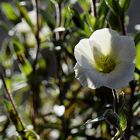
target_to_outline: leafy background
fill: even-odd
[[[127,11],[130,6],[131,0],[85,0],[42,0],[32,1],[28,0],[24,1],[18,0],[0,2],[0,28],[2,28],[7,35],[1,42],[0,61],[0,74],[1,78],[0,87],[0,109],[0,139],[5,140],[34,140],[38,139],[45,140],[107,140],[113,139],[140,140],[140,96],[139,92],[140,56],[140,32],[130,32],[129,35],[131,35],[135,42],[136,48],[136,61],[135,79],[128,85],[129,86],[117,92],[117,114],[108,113],[108,111],[114,108],[114,98],[111,89],[104,87],[94,90],[81,87],[80,83],[75,78],[73,68],[76,62],[73,51],[76,44],[83,38],[88,38],[95,30],[106,27],[112,28],[122,34],[127,34],[125,29],[129,24],[130,19],[127,14]],[[94,123],[84,124],[88,119],[93,119]],[[100,117],[106,117],[105,122],[95,118]],[[118,126],[123,130],[118,133],[116,126]],[[39,11],[38,18],[36,18],[36,7]]]

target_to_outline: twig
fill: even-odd
[[[126,31],[124,18],[125,18],[123,14],[122,15],[118,15],[118,17],[121,27],[123,36],[124,35],[126,35]]]
[[[23,129],[25,129],[25,127],[23,123],[21,118],[20,117],[16,108],[16,106],[13,98],[7,87],[5,80],[2,74],[0,74],[1,79],[4,87],[5,88],[5,92],[7,96],[7,97],[10,102],[12,106],[16,116]]]
[[[36,69],[37,59],[38,61],[38,56],[40,49],[40,40],[39,36],[40,30],[39,17],[39,0],[35,0],[35,4],[36,16],[36,32],[35,36],[37,45],[37,50],[36,55],[33,66],[33,71],[34,73]]]
[[[39,17],[40,19],[39,14],[39,4],[40,0],[35,0],[35,4],[36,16],[36,30],[35,37],[37,45],[37,48],[36,55],[35,59],[33,63],[33,74],[36,74],[36,69],[38,58],[38,57],[40,50],[40,40],[39,36],[40,30],[40,21]],[[32,88],[32,93],[33,91],[32,98],[32,103],[33,109],[31,111],[31,115],[32,121],[34,128],[36,127],[35,120],[36,115],[37,111],[37,108],[36,97],[37,99],[36,95],[38,94],[36,90],[36,88],[33,83],[31,84]]]
[[[96,0],[91,0],[91,11],[93,16],[96,17],[97,17],[96,6]]]
[[[128,116],[127,123],[127,128],[125,132],[125,136],[126,140],[129,140],[131,135],[131,127],[133,119],[133,109],[132,111],[133,104],[133,100],[135,89],[136,86],[134,81],[132,81],[131,83],[130,81],[131,93],[131,94],[129,102]]]

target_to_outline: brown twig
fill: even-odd
[[[129,102],[128,116],[127,123],[127,127],[125,132],[125,136],[126,140],[129,140],[131,135],[131,129],[133,118],[133,109],[132,111],[133,104],[133,100],[136,84],[135,86],[135,81],[131,81],[133,82],[130,82],[131,94]]]
[[[93,16],[96,17],[97,17],[96,6],[96,0],[91,0],[91,11]]]
[[[40,50],[40,40],[39,36],[40,30],[40,24],[39,9],[39,4],[40,0],[35,0],[35,4],[36,16],[36,31],[35,36],[37,47],[36,55],[35,59],[33,63],[33,73],[35,76],[36,72],[36,68],[38,59],[38,57]],[[34,83],[31,83],[32,91],[33,92],[32,97],[32,104],[33,110],[32,108],[31,112],[32,123],[35,129],[36,126],[35,121],[35,119],[37,112],[37,105],[36,100],[37,96],[36,98],[37,94],[38,94],[35,86]]]
[[[35,4],[36,16],[36,32],[35,36],[37,45],[37,50],[36,55],[33,66],[33,71],[34,73],[36,69],[37,59],[38,61],[38,56],[40,49],[40,40],[39,36],[40,30],[39,15],[39,0],[35,0]]]
[[[23,129],[25,129],[25,127],[23,123],[21,118],[20,117],[16,108],[16,105],[12,96],[8,89],[4,78],[2,74],[0,74],[0,77],[2,81],[3,85],[4,86],[6,95],[12,106],[16,116],[19,122]]]

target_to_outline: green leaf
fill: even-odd
[[[79,14],[76,9],[72,8],[69,8],[70,13],[72,17],[72,19],[75,25],[79,28],[83,29],[84,28],[84,24]]]
[[[140,45],[139,43],[136,47],[136,66],[139,70],[140,68]]]
[[[16,53],[17,54],[23,54],[25,50],[23,45],[21,44],[17,38],[14,38],[12,41],[13,46]]]
[[[55,27],[55,19],[54,21],[55,16],[53,19],[53,15],[51,13],[47,12],[45,11],[47,10],[41,9],[40,11],[44,21],[46,21],[49,27],[53,30]]]
[[[21,15],[21,18],[22,16],[30,27],[33,33],[35,33],[35,31],[34,26],[28,14],[28,12],[25,7],[21,6],[17,0],[15,0],[16,4],[17,7]]]
[[[11,104],[8,100],[4,99],[4,103],[6,107],[6,108],[8,111],[9,112],[13,110],[13,108]]]
[[[127,119],[125,114],[124,113],[120,113],[119,115],[120,125],[122,131],[124,131],[126,129],[127,125]]]
[[[25,135],[28,140],[40,140],[39,134],[38,136],[35,131],[26,129],[25,132],[26,132]]]
[[[9,114],[9,116],[15,126],[17,131],[20,133],[21,132],[22,133],[24,129],[22,125],[21,126],[21,122],[20,122],[18,117],[14,110],[12,105],[9,101],[5,99],[4,102],[4,103]]]
[[[64,1],[62,0],[56,0],[57,3],[60,4]]]
[[[134,40],[136,46],[139,42],[140,40],[140,32],[139,32],[135,35]]]
[[[96,20],[95,16],[94,18],[91,14],[84,14],[83,18],[82,19],[84,22],[84,30],[87,34],[89,36],[93,33],[95,26]]]
[[[29,59],[26,59],[24,52],[25,51],[24,46],[20,43],[18,39],[14,38],[12,41],[13,45],[17,58],[18,61],[20,65],[19,66],[21,70],[26,76],[30,74],[32,70],[32,67],[29,61],[27,60]]]
[[[32,67],[30,63],[27,59],[24,58],[24,62],[21,66],[21,71],[24,72],[25,75],[29,75],[32,71]]]
[[[119,7],[118,0],[105,0],[106,5],[107,5],[114,14],[118,15],[119,13]]]
[[[105,2],[106,1],[102,1],[99,7],[98,13],[98,17],[96,21],[95,28],[94,30],[101,28],[103,28],[105,26],[105,22],[109,9]]]
[[[119,0],[119,4],[120,8],[123,13],[127,11],[129,7],[131,0]]]
[[[5,15],[7,18],[9,20],[16,24],[16,23],[20,22],[20,18],[15,11],[11,4],[5,2],[4,1],[1,5],[2,10]]]
[[[121,32],[122,28],[121,29],[120,23],[117,16],[119,15],[116,15],[111,11],[108,16],[108,20],[107,18],[109,26],[113,29]]]
[[[8,91],[11,91],[12,89],[12,83],[11,79],[7,78],[5,80]]]

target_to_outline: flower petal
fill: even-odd
[[[74,54],[77,61],[79,65],[87,69],[92,67],[91,66],[90,64],[93,63],[94,59],[93,61],[93,55],[91,47],[89,43],[89,39],[84,39],[80,40],[80,41],[75,47]]]
[[[103,55],[108,55],[110,53],[112,45],[112,39],[115,37],[119,36],[117,32],[113,31],[113,30],[108,28],[104,28],[104,29],[97,30],[93,33],[89,39],[90,39],[90,42],[92,46],[94,42],[92,41],[95,41],[98,45],[99,43],[99,45],[101,48],[100,47],[101,53],[105,54]]]
[[[136,54],[135,50],[135,46],[134,42],[130,37],[126,36],[119,36],[115,38],[114,39],[112,43],[112,55],[116,56],[117,60],[120,61],[132,62],[134,59]]]
[[[135,67],[133,63],[125,62],[121,62],[123,63],[118,64],[114,70],[115,71],[110,72],[112,73],[107,74],[108,76],[108,80],[107,80],[105,84],[104,82],[104,86],[114,89],[115,89],[127,86],[130,81],[133,80],[134,76],[133,74],[134,72]]]
[[[106,76],[104,74],[100,73],[93,69],[85,69],[81,67],[77,62],[74,68],[76,78],[79,80],[82,86],[91,88],[92,89],[98,88],[104,85],[102,84],[105,83]]]
[[[82,86],[86,87],[88,85],[87,80],[87,78],[84,70],[77,62],[74,68],[75,74],[75,78],[77,78],[80,82],[82,85]]]

